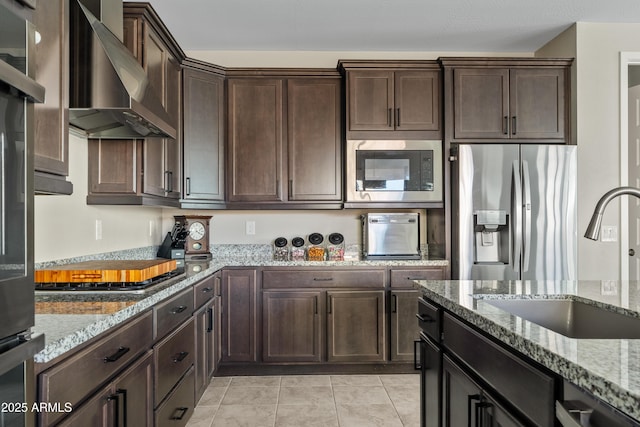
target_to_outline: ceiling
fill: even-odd
[[[634,0],[184,0],[149,0],[178,42],[184,50],[327,51],[424,51],[447,52],[533,52],[575,22],[640,23],[640,0]]]

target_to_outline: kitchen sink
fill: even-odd
[[[571,338],[594,339],[640,339],[640,318],[629,316],[577,301],[561,299],[557,300],[541,299],[503,299],[499,300],[483,300],[486,302],[505,311],[563,335]]]

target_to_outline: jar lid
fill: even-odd
[[[335,245],[343,243],[344,239],[343,235],[339,233],[331,233],[328,237],[328,239],[330,243]]]
[[[276,247],[282,247],[286,246],[288,242],[286,238],[282,237],[279,237],[275,239],[274,243]]]
[[[308,239],[311,244],[317,245],[322,243],[324,239],[323,235],[319,233],[313,233],[308,236]]]
[[[304,239],[300,237],[294,237],[291,242],[294,247],[300,247],[304,245]]]

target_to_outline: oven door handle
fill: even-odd
[[[34,335],[16,346],[0,354],[0,376],[14,368],[25,361],[33,357],[37,353],[44,348],[44,334],[40,334]]]

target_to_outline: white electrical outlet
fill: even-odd
[[[102,240],[103,229],[102,226],[102,220],[98,219],[96,219],[95,222],[95,240]]]
[[[154,222],[153,220],[149,220],[149,237],[153,237],[154,226]]]
[[[617,226],[604,226],[603,224],[601,231],[601,241],[604,242],[617,242],[618,238]]]
[[[246,235],[255,235],[256,233],[256,226],[255,221],[246,221],[245,226],[245,231]]]

